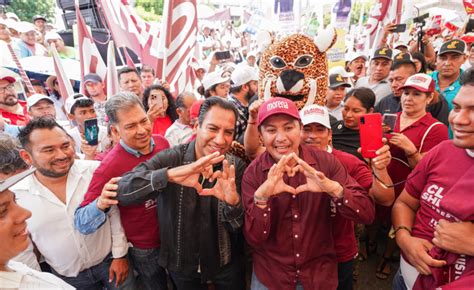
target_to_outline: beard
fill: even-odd
[[[7,106],[11,106],[9,107],[15,106],[18,102],[18,100],[16,96],[12,94],[9,94],[4,97],[4,101],[0,102],[0,104]]]
[[[72,167],[73,163],[74,162],[71,162],[68,168],[64,172],[60,172],[50,169],[39,167],[37,167],[37,170],[43,175],[47,177],[53,178],[57,178],[62,177],[68,174],[71,167]],[[62,160],[55,160],[49,164],[53,164],[58,161],[63,161],[64,159],[60,159]],[[64,158],[67,159],[69,160],[69,158]]]

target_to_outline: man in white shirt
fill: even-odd
[[[355,88],[365,87],[369,88],[373,90],[376,96],[376,104],[383,98],[388,95],[392,93],[390,83],[387,81],[392,63],[392,57],[393,51],[389,48],[384,47],[376,50],[370,61],[369,70],[369,76],[363,77],[359,79],[356,83]]]
[[[12,261],[12,258],[27,248],[29,244],[27,226],[26,220],[31,217],[31,212],[18,205],[15,201],[15,195],[8,189],[12,186],[27,176],[33,173],[34,169],[30,169],[10,176],[0,182],[0,281],[0,289],[74,289],[74,288],[55,276],[49,273],[43,273],[34,270],[21,263]]]
[[[135,289],[133,274],[129,274],[129,268],[126,256],[128,249],[127,240],[120,222],[118,210],[112,207],[108,213],[109,217],[101,228],[92,234],[84,236],[74,229],[74,212],[83,199],[93,173],[99,164],[98,162],[75,160],[71,140],[65,131],[53,120],[46,118],[39,118],[31,121],[20,133],[18,137],[23,148],[19,153],[27,164],[34,166],[36,170],[35,174],[27,177],[10,189],[16,194],[18,204],[32,212],[33,217],[28,221],[28,228],[33,242],[39,252],[52,269],[53,273],[78,289],[116,289],[120,285],[120,289]],[[34,252],[30,250],[22,253],[16,260],[23,261],[34,261]],[[38,263],[29,266],[38,269]]]
[[[97,119],[97,115],[94,108],[94,101],[82,94],[75,94],[67,99],[65,103],[65,109],[68,115],[68,118],[77,125],[72,128],[67,130],[67,132],[73,139],[75,143],[74,146],[76,153],[85,155],[83,159],[90,160],[94,160],[95,154],[103,151],[106,149],[110,142],[107,136],[107,128],[103,126],[98,125],[98,144],[93,146],[88,144],[85,140],[85,120]]]
[[[165,134],[165,138],[169,141],[170,147],[186,143],[191,137],[193,130],[190,125],[190,112],[189,110],[194,102],[197,100],[194,94],[189,92],[184,92],[176,97],[176,111],[179,117],[167,130]]]

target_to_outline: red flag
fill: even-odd
[[[81,68],[81,91],[85,90],[82,85],[84,76],[89,73],[95,73],[99,75],[105,81],[106,71],[107,69],[103,60],[95,43],[91,34],[88,29],[86,24],[80,12],[78,4],[76,0],[76,13],[78,29],[79,49],[79,56]]]
[[[193,79],[193,71],[190,64],[194,55],[197,41],[197,17],[196,0],[170,0],[165,2],[163,17],[163,27],[160,35],[164,50],[163,63],[163,76],[170,85],[172,93],[180,93],[192,87]]]
[[[366,42],[364,49],[367,51],[372,48],[375,41],[376,36],[380,26],[383,25],[384,20],[386,19],[387,13],[389,9],[391,4],[391,0],[378,0],[369,13],[369,17],[367,22],[363,33],[366,38]]]
[[[463,0],[464,7],[466,12],[468,15],[473,14],[474,14],[474,4],[472,0]]]
[[[71,84],[68,77],[67,76],[62,65],[59,55],[55,47],[55,46],[54,42],[51,46],[51,52],[53,59],[54,63],[54,67],[61,96],[67,98],[74,94],[74,92]]]

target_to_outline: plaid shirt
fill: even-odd
[[[234,104],[237,109],[238,113],[238,118],[236,124],[235,140],[240,143],[243,144],[244,135],[246,129],[249,116],[249,112],[247,107],[241,104],[241,103],[235,96],[231,95],[228,100],[232,103]]]

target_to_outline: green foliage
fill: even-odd
[[[136,0],[135,4],[135,8],[137,12],[144,20],[151,21],[158,21],[162,18],[159,16],[163,14],[163,7],[164,3],[163,0]]]
[[[350,18],[350,22],[351,26],[353,24],[357,25],[359,22],[360,12],[363,6],[364,9],[363,24],[365,24],[367,20],[371,8],[375,5],[375,1],[371,1],[363,2],[363,3],[359,1],[353,2],[351,10]]]
[[[6,7],[6,12],[14,12],[22,21],[26,21],[31,22],[33,16],[38,14],[46,17],[50,22],[54,22],[54,14],[55,0],[13,0],[11,4]]]

